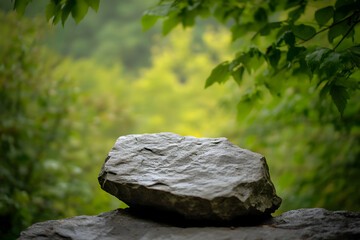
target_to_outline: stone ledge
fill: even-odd
[[[156,217],[141,213],[128,209],[125,210],[119,209],[93,216],[79,216],[58,220],[53,220],[37,223],[33,225],[21,233],[20,240],[35,239],[43,240],[50,239],[82,239],[86,240],[99,239],[107,240],[124,239],[132,240],[143,239],[166,239],[188,240],[235,239],[239,240],[244,239],[345,239],[360,239],[360,213],[356,212],[340,211],[330,211],[319,208],[302,209],[286,212],[279,216],[256,222],[250,222],[254,226],[244,226],[244,222],[232,222],[222,226],[214,226],[200,227],[200,225],[191,226],[191,222],[181,226],[181,221],[174,219],[166,219],[165,216]]]

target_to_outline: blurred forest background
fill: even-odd
[[[267,93],[249,109],[237,105],[246,88],[238,88],[234,81],[204,90],[204,83],[212,69],[220,62],[232,57],[233,51],[251,44],[250,39],[231,43],[231,33],[223,26],[212,19],[197,20],[197,25],[192,29],[177,28],[166,37],[161,37],[161,25],[157,26],[143,33],[140,21],[142,14],[147,8],[156,4],[157,0],[133,1],[101,1],[98,13],[90,11],[84,20],[77,25],[70,18],[62,28],[61,24],[54,27],[47,23],[44,16],[46,1],[33,1],[22,20],[13,12],[11,1],[0,1],[0,181],[0,236],[10,239],[17,237],[20,231],[35,222],[84,214],[91,215],[126,206],[118,200],[101,190],[97,181],[97,175],[109,150],[119,136],[137,133],[169,132],[200,137],[227,137],[231,142],[266,156],[273,182],[283,202],[276,215],[292,209],[312,207],[322,207],[332,210],[345,210],[360,211],[360,195],[359,191],[360,173],[360,118],[359,114],[360,96],[350,99],[343,119],[332,102],[318,101],[315,88],[307,79],[297,76],[286,80],[300,82],[294,87],[287,88],[281,98]],[[243,85],[249,83],[254,80],[246,74]]]

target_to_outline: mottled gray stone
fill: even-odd
[[[82,240],[93,240],[97,239],[108,240],[114,240],[118,239],[127,240],[143,240],[147,239],[160,240],[167,240],[171,239],[175,240],[218,240],[225,239],[229,240],[262,239],[266,240],[285,239],[308,239],[312,240],[317,239],[360,239],[360,213],[341,211],[328,211],[324,209],[314,208],[316,209],[302,209],[290,211],[274,218],[272,218],[253,226],[239,226],[234,222],[232,226],[213,227],[181,227],[158,221],[153,221],[147,218],[142,218],[137,214],[132,213],[130,210],[116,210],[100,214],[96,216],[80,216],[59,220],[53,220],[34,224],[30,227],[21,233],[20,240],[38,239],[39,240],[61,240],[65,239]]]
[[[161,209],[165,211],[176,212],[184,216],[188,219],[227,221],[240,217],[269,215],[279,207],[281,202],[270,179],[268,167],[264,156],[239,147],[231,143],[225,138],[197,138],[188,136],[184,137],[171,133],[158,133],[156,134],[128,135],[118,138],[114,146],[109,153],[99,175],[99,183],[104,190],[120,199],[132,207],[145,207]]]

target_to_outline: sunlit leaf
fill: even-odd
[[[165,36],[181,22],[181,19],[176,15],[174,16],[169,17],[163,21],[163,25],[162,32],[163,36]]]
[[[159,18],[158,16],[150,15],[145,15],[141,18],[141,22],[143,31],[145,31],[149,29],[154,26],[154,25],[158,19]]]
[[[49,21],[56,13],[57,11],[57,6],[53,0],[52,0],[47,4],[46,9],[45,15],[47,20]]]
[[[85,0],[77,0],[75,6],[73,7],[71,12],[73,17],[77,24],[84,18],[88,11],[89,6]]]
[[[27,6],[31,1],[32,0],[15,0],[14,7],[14,8],[17,12],[20,15],[18,16],[23,16],[26,8]]]
[[[86,0],[87,4],[94,10],[97,12],[99,8],[100,0]]]

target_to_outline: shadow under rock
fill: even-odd
[[[147,221],[151,221],[175,227],[180,227],[184,228],[191,227],[230,227],[251,226],[255,226],[262,225],[263,223],[271,221],[273,218],[270,214],[263,216],[246,216],[240,217],[230,221],[212,220],[207,220],[189,219],[178,213],[156,209],[152,209],[143,207],[134,206],[126,209],[117,209],[122,214],[126,214],[132,217],[145,220]]]

